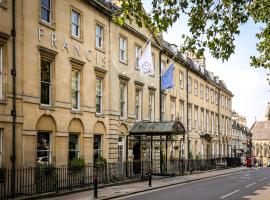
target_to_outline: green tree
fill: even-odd
[[[259,40],[257,47],[259,54],[257,57],[253,56],[251,58],[251,65],[255,67],[261,67],[270,68],[270,11],[270,0],[152,0],[152,10],[148,13],[144,11],[142,0],[122,0],[121,10],[115,13],[114,18],[115,22],[121,25],[127,20],[131,22],[135,21],[140,27],[145,26],[153,31],[153,33],[157,35],[166,30],[171,26],[183,15],[188,15],[188,24],[190,35],[181,35],[184,39],[184,43],[181,49],[182,53],[187,50],[194,52],[199,57],[203,56],[204,52],[208,48],[213,57],[218,59],[227,60],[234,53],[235,47],[234,41],[236,36],[240,33],[240,26],[248,21],[249,17],[253,19],[255,23],[260,23],[263,27],[256,35]]]

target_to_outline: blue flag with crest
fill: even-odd
[[[162,90],[169,89],[174,87],[174,80],[173,76],[174,68],[174,64],[172,63],[169,67],[164,73],[161,77],[161,88]]]

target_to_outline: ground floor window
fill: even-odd
[[[69,134],[69,162],[70,162],[75,159],[78,158],[79,158],[79,134],[78,134],[73,133]]]
[[[51,161],[51,154],[50,133],[48,132],[38,132],[37,137],[37,164],[49,164]]]
[[[96,161],[101,155],[102,157],[102,143],[101,139],[102,139],[101,135],[94,135],[94,161]]]
[[[118,162],[123,162],[124,160],[124,137],[120,136],[118,139]]]

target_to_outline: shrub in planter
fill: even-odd
[[[69,167],[69,169],[73,171],[81,171],[85,166],[85,160],[82,158],[75,158],[70,162]]]
[[[43,176],[43,175],[46,176],[53,174],[54,166],[46,164],[39,164],[38,163],[37,168],[38,175]]]
[[[105,168],[107,163],[106,159],[102,156],[100,154],[97,159],[96,159],[94,163],[94,167],[96,170],[100,170]]]

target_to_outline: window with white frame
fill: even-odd
[[[201,123],[201,130],[204,131],[204,110],[202,107],[200,117],[201,121],[200,125]]]
[[[205,96],[207,101],[209,100],[209,87],[206,86],[206,88],[205,92],[206,92]]]
[[[218,105],[218,93],[219,92],[215,91],[215,104]]]
[[[3,49],[0,45],[0,100],[3,100],[4,96],[3,91],[4,87],[3,76]]]
[[[225,96],[221,95],[221,107],[224,107],[224,97]]]
[[[211,97],[211,103],[214,103],[214,90],[212,88],[210,93]]]
[[[50,133],[48,132],[38,132],[37,135],[37,164],[47,164],[51,163],[51,146]]]
[[[124,143],[125,139],[124,136],[119,136],[118,139],[118,162],[121,163],[125,160],[124,151],[124,147],[125,141]]]
[[[181,71],[180,70],[179,77],[179,85],[181,89],[184,89],[184,73]]]
[[[99,159],[100,156],[102,156],[102,136],[100,135],[94,135],[94,145],[93,143],[94,147],[94,162],[98,159]]]
[[[102,83],[103,79],[100,77],[96,77],[96,113],[101,114],[102,112],[102,98],[103,94],[102,85],[103,85]]]
[[[180,101],[180,110],[179,115],[180,113],[179,119],[183,124],[184,122],[184,102],[182,101]]]
[[[0,129],[0,168],[4,167],[3,166],[3,129]]]
[[[195,107],[194,112],[194,121],[195,131],[198,131],[198,107]]]
[[[121,36],[120,35],[119,44],[119,57],[120,61],[125,63],[126,61],[127,63],[127,39]]]
[[[141,95],[142,91],[141,89],[136,89],[135,96],[135,110],[136,120],[140,121],[141,120],[142,108],[142,100],[141,102],[142,94]]]
[[[175,103],[176,105],[175,99],[171,99],[171,120],[174,121],[175,120],[176,112],[176,107]]]
[[[80,13],[73,9],[71,11],[71,26],[72,36],[77,37],[75,38],[80,38],[80,19],[81,21],[80,17],[81,19]]]
[[[212,111],[211,116],[211,131],[213,135],[214,133],[214,113]]]
[[[161,121],[165,121],[165,97],[166,96],[162,95],[161,102]]]
[[[72,81],[71,85],[72,93],[72,109],[77,110],[79,110],[80,106],[80,71],[75,69],[72,69]]]
[[[79,144],[79,134],[77,133],[70,133],[69,136],[69,150],[68,159],[70,163],[73,159],[79,158],[79,151],[80,153]]]
[[[151,122],[154,121],[154,107],[155,97],[153,92],[150,92],[149,95],[149,102],[148,100],[149,106],[149,114],[148,112],[149,116],[149,119]]]
[[[204,98],[204,88],[203,84],[200,84],[200,97],[203,98]]]
[[[166,64],[164,60],[162,60],[161,63],[161,72],[162,74],[165,69],[166,65]]]
[[[216,115],[215,120],[215,129],[217,136],[218,134],[218,115]]]
[[[188,92],[191,93],[192,91],[192,78],[190,77],[188,77]]]
[[[209,111],[206,111],[206,131],[208,134],[209,130]]]
[[[142,54],[142,50],[141,46],[137,45],[135,45],[135,50],[136,64],[135,68],[138,69],[139,69],[139,58],[140,58]]]
[[[120,86],[120,116],[123,118],[127,117],[127,85],[123,83],[121,83]]]
[[[41,80],[40,91],[40,103],[44,105],[50,105],[51,99],[51,62],[47,60],[43,59],[41,59],[41,67],[40,72],[41,70],[41,75],[40,82]]]
[[[190,131],[192,127],[192,108],[190,104],[188,107],[188,130]]]
[[[51,22],[51,0],[40,0],[41,12],[40,17],[41,15],[41,20],[50,24]]]
[[[102,26],[98,24],[96,26],[96,48],[102,49],[104,48],[103,45],[104,41],[103,43],[104,39],[104,30],[103,26]]]
[[[194,81],[194,93],[196,97],[198,94],[198,82],[196,81]]]

